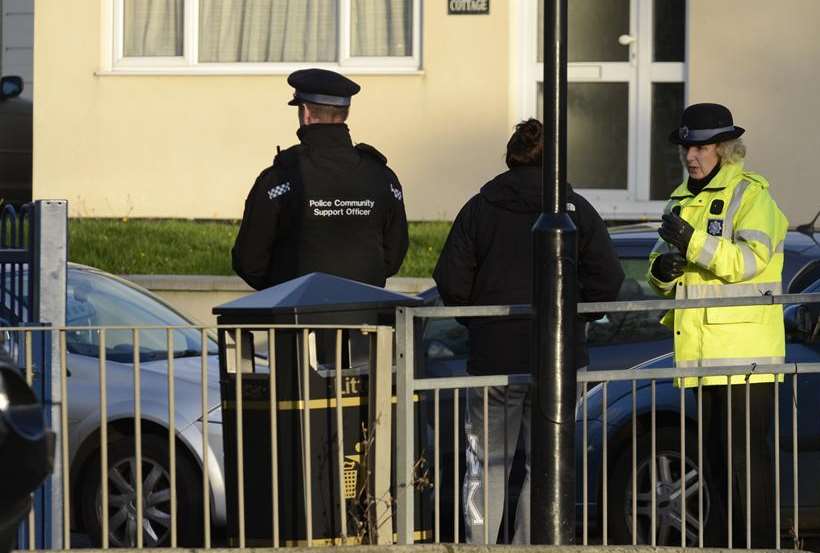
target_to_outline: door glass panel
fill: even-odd
[[[619,35],[629,33],[630,0],[572,0],[568,5],[568,62],[625,62],[629,60],[629,48],[618,44]],[[544,37],[543,17],[544,9],[544,0],[538,0],[537,62],[543,62]]]
[[[618,36],[629,33],[630,0],[571,0],[568,7],[568,62],[625,62],[629,60],[629,48],[618,43]]]
[[[685,0],[655,0],[653,5],[654,15],[654,62],[684,62],[685,29],[685,17],[686,7]]]
[[[623,190],[627,189],[628,138],[628,83],[590,83],[570,82],[568,86],[568,137],[567,160],[568,179],[574,187]],[[537,84],[537,118],[543,122],[543,82]]]
[[[619,189],[624,191],[627,187],[628,139],[629,135],[628,120],[628,83],[597,83],[576,82],[568,84],[568,150],[568,179],[576,188]]]
[[[672,191],[682,182],[683,170],[680,160],[677,146],[669,142],[668,137],[669,133],[679,125],[684,101],[684,88],[683,83],[653,83],[652,88],[651,164],[650,200],[666,200]]]

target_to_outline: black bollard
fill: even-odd
[[[575,543],[575,504],[576,488],[574,443],[575,425],[576,375],[574,349],[574,329],[577,299],[577,235],[575,226],[566,211],[566,176],[567,110],[566,106],[567,82],[567,0],[546,0],[544,12],[544,153],[542,213],[533,227],[533,305],[534,311],[533,348],[533,402],[531,476],[531,540],[533,544],[566,545]]]

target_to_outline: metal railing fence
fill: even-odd
[[[396,331],[396,434],[391,436],[393,328],[369,325],[81,326],[47,328],[32,326],[0,329],[1,346],[15,351],[27,376],[37,373],[32,347],[43,334],[55,335],[59,391],[59,472],[51,479],[61,494],[61,539],[65,549],[91,545],[131,547],[228,546],[412,542],[422,539],[440,542],[449,523],[453,542],[463,541],[460,526],[465,505],[461,504],[462,390],[477,389],[484,415],[483,450],[487,451],[488,394],[495,388],[528,383],[528,376],[421,378],[415,374],[417,322],[423,318],[527,315],[529,306],[455,308],[398,308]],[[632,541],[658,545],[679,538],[681,546],[711,546],[707,519],[721,492],[706,485],[703,409],[704,385],[670,391],[672,378],[704,376],[698,368],[649,368],[579,373],[578,435],[581,445],[578,516],[582,544],[610,544],[627,529]],[[785,503],[786,523],[776,508],[776,548],[788,529],[795,544],[801,539],[798,467],[798,380],[820,372],[820,363],[789,364],[708,368],[709,375],[748,375],[753,372],[785,375],[791,409],[780,410],[782,386],[773,386],[774,444],[788,441],[790,458],[783,462],[781,447],[774,447],[775,473],[785,478],[775,478],[775,506]],[[820,293],[748,298],[672,301],[668,300],[578,305],[581,313],[653,311],[658,308],[806,303],[820,302]],[[731,446],[726,471],[725,520],[720,520],[728,547],[752,540],[750,501],[733,506]],[[418,420],[431,425],[432,477],[425,478],[432,496],[432,527],[419,527],[416,516],[420,446]],[[317,536],[314,490],[330,484],[314,476],[320,468],[331,479],[332,532]],[[343,333],[366,333],[371,341],[367,368],[358,371],[350,365]],[[344,407],[368,408],[356,461],[347,453],[350,439]],[[742,435],[747,459],[752,443],[748,410],[751,385],[727,387],[727,433],[732,433],[732,388],[743,388],[746,413]],[[332,364],[313,359],[315,333],[330,333],[333,338]],[[282,399],[277,375],[294,368],[298,396]],[[625,460],[627,492],[612,500],[610,478]],[[280,367],[281,336],[294,343],[297,365]],[[260,423],[252,409],[262,410],[265,431],[278,439],[264,440],[246,425]],[[247,523],[263,511],[267,536],[261,539]],[[489,513],[488,469],[482,467],[482,512]],[[443,412],[450,408],[452,440],[441,442]],[[281,527],[290,511],[302,521],[304,533]],[[178,333],[195,331],[199,343],[179,348]],[[734,541],[737,514],[745,515],[745,540]],[[260,456],[271,459],[265,476],[251,467]],[[745,498],[752,496],[751,464],[745,463]],[[610,427],[627,421],[617,448]],[[311,385],[315,373],[326,379],[325,395]],[[314,436],[327,443],[330,454],[317,454]],[[790,418],[791,432],[781,433],[781,414]],[[432,403],[432,416],[428,421],[417,412]],[[329,415],[318,425],[311,420],[320,409]],[[214,332],[222,343],[222,360],[214,349]],[[392,446],[395,450],[395,483],[391,484]],[[669,420],[670,403],[677,403],[676,421]],[[493,540],[485,523],[479,541]],[[289,429],[298,437],[283,441],[281,435]],[[221,438],[232,424],[233,441]],[[618,395],[627,405],[609,406]],[[163,342],[161,352],[145,344]],[[450,447],[452,467],[442,455]],[[368,391],[357,381],[369,376]],[[27,533],[40,522],[29,518]],[[449,498],[453,511],[441,515]],[[657,489],[666,490],[660,506]],[[676,512],[680,531],[673,535]],[[281,462],[294,455],[288,469]]]
[[[44,333],[56,333],[58,386],[62,397],[54,428],[63,439],[55,455],[60,457],[59,469],[44,486],[57,485],[61,491],[61,539],[64,549],[93,546],[141,548],[145,547],[285,545],[332,543],[393,543],[390,450],[393,329],[374,325],[276,325],[146,326],[79,326],[48,328],[25,326],[0,328],[0,346],[16,356],[30,381],[36,367],[31,345]],[[267,539],[246,539],[246,523],[263,504],[247,505],[244,492],[268,485]],[[329,486],[322,478],[334,480],[330,495],[335,511],[330,535],[315,537],[313,526],[316,516],[332,516],[312,504],[311,486]],[[360,332],[370,338],[369,366],[348,367],[343,334]],[[333,365],[316,366],[311,345],[315,334],[325,332],[336,338]],[[273,438],[265,449],[256,445],[266,441],[243,431],[243,418],[251,417],[258,428],[259,419],[251,410],[264,411]],[[285,536],[280,530],[282,515],[302,502],[305,534]],[[284,400],[277,395],[277,377],[284,370],[297,369],[300,396]],[[284,335],[298,340],[298,364],[282,367],[276,349]],[[325,466],[311,469],[312,448],[318,440],[330,442],[322,454]],[[247,460],[270,455],[270,472],[251,474]],[[311,373],[322,373],[333,394],[311,389]],[[214,333],[228,339],[220,373]],[[327,412],[320,422],[333,424],[333,429],[316,427],[311,435],[311,414]],[[248,380],[267,385],[265,397],[249,395]],[[280,417],[297,412],[298,428],[282,429]],[[197,332],[199,341],[181,348],[179,332]],[[302,474],[283,474],[280,463],[290,455],[289,466],[299,466]],[[222,435],[231,422],[235,438],[223,452]],[[33,511],[24,524],[29,535],[40,522]],[[282,497],[283,475],[299,497]],[[234,535],[225,535],[231,510],[237,514]],[[352,440],[361,447],[354,463],[347,453]],[[150,350],[145,345],[164,337],[164,351]],[[229,468],[236,470],[234,491],[226,489]],[[353,432],[342,423],[349,418],[348,408],[355,410]],[[38,547],[31,539],[24,546],[33,551]],[[284,430],[294,432],[281,443]],[[254,343],[251,355],[242,349]],[[234,467],[227,467],[227,457],[234,459]],[[301,444],[299,451],[289,449],[295,443]]]
[[[750,457],[752,441],[766,438],[750,434],[750,374],[776,374],[779,381],[789,374],[791,382],[791,467],[781,467],[780,385],[766,386],[772,391],[775,479],[773,546],[781,549],[783,529],[781,510],[781,470],[791,468],[791,506],[788,533],[793,543],[800,543],[798,456],[798,377],[820,373],[820,363],[790,363],[786,364],[680,368],[670,367],[578,372],[579,402],[576,414],[580,455],[579,524],[581,544],[590,545],[591,514],[597,522],[597,543],[611,544],[609,481],[613,468],[609,458],[612,438],[620,438],[616,461],[628,460],[632,486],[618,497],[632,504],[613,506],[625,516],[615,523],[626,525],[632,544],[697,546],[714,545],[734,547],[736,532],[733,499],[732,434],[732,386],[725,385],[727,443],[724,528],[707,527],[726,540],[719,544],[704,534],[704,515],[711,507],[714,521],[720,492],[712,488],[710,497],[705,497],[704,468],[709,462],[704,456],[703,376],[735,375],[744,375],[745,418],[743,427],[745,476],[744,539],[746,548],[752,545],[752,477]],[[465,446],[459,398],[467,390],[477,390],[483,397],[483,458],[493,455],[488,450],[488,390],[530,380],[529,376],[417,377],[417,330],[421,319],[519,316],[532,314],[530,306],[476,306],[472,307],[397,307],[397,426],[396,449],[398,473],[396,520],[399,544],[413,543],[414,494],[410,493],[413,475],[410,469],[419,453],[414,447],[414,403],[409,399],[421,394],[433,395],[432,445],[434,460],[434,536],[438,543],[443,525],[439,480],[453,481],[452,527],[446,529],[454,542],[460,542],[460,527],[466,506],[459,505],[463,469],[458,459]],[[578,304],[578,313],[615,313],[710,307],[812,303],[820,302],[820,293],[717,299],[633,301]],[[445,389],[450,393],[453,428],[451,467],[442,467],[439,417],[442,412],[442,393]],[[677,387],[677,446],[669,447],[670,428],[674,428],[668,414],[674,413],[666,391],[659,414],[657,385],[670,387],[674,378],[697,377],[697,388]],[[487,463],[483,463],[482,485],[483,543],[495,543],[495,526],[490,531]],[[639,481],[639,445],[646,448],[648,440],[648,482]],[[508,538],[511,506],[505,481],[504,527]],[[610,409],[622,424],[625,434],[613,436]],[[610,408],[609,388],[617,385],[621,403]],[[662,415],[663,450],[658,452],[658,419]],[[590,439],[594,422],[595,452],[600,458],[590,459]],[[639,410],[639,398],[649,395],[649,410]],[[645,534],[639,537],[640,519],[649,519]],[[687,444],[698,452],[696,461],[687,457]],[[664,490],[661,518],[658,503],[659,488]],[[505,473],[509,470],[508,455],[515,452],[504,451]],[[593,482],[599,493],[592,499],[589,494]],[[697,494],[697,508],[686,501]],[[623,528],[615,528],[615,532],[625,541]],[[590,403],[598,407],[598,413],[589,413]],[[690,434],[693,423],[697,430],[694,439]],[[589,469],[591,460],[596,462],[594,470]],[[673,459],[679,462],[678,467],[671,467]],[[676,525],[679,542],[673,536]]]

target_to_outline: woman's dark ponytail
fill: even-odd
[[[541,166],[543,155],[543,128],[542,123],[532,118],[517,124],[514,132],[507,144],[506,159],[506,163],[509,168],[520,166]]]

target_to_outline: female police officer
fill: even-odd
[[[783,241],[789,224],[769,192],[769,184],[762,176],[744,170],[745,147],[740,139],[745,129],[734,125],[730,110],[719,104],[704,103],[690,106],[683,113],[681,126],[670,134],[670,141],[679,145],[681,157],[689,176],[672,194],[664,213],[658,242],[650,256],[649,283],[662,295],[679,299],[724,298],[782,294]],[[761,547],[774,544],[773,477],[767,438],[773,417],[771,385],[775,376],[755,372],[756,365],[783,363],[785,348],[782,305],[761,305],[737,307],[712,307],[669,311],[662,321],[674,327],[676,367],[748,366],[750,375],[733,375],[730,384],[753,383],[748,414],[751,432],[751,459],[745,459],[744,424],[745,387],[732,386],[733,470],[736,482],[745,482],[746,462],[757,479],[751,489],[751,498],[745,498],[746,486],[738,485],[743,503],[752,510],[752,545]],[[714,467],[722,465],[722,433],[726,419],[726,389],[721,387],[706,392],[706,413],[712,445],[710,458]],[[711,376],[705,368],[701,381],[704,386],[727,384],[726,376]],[[698,377],[682,379],[684,387],[698,386]]]

